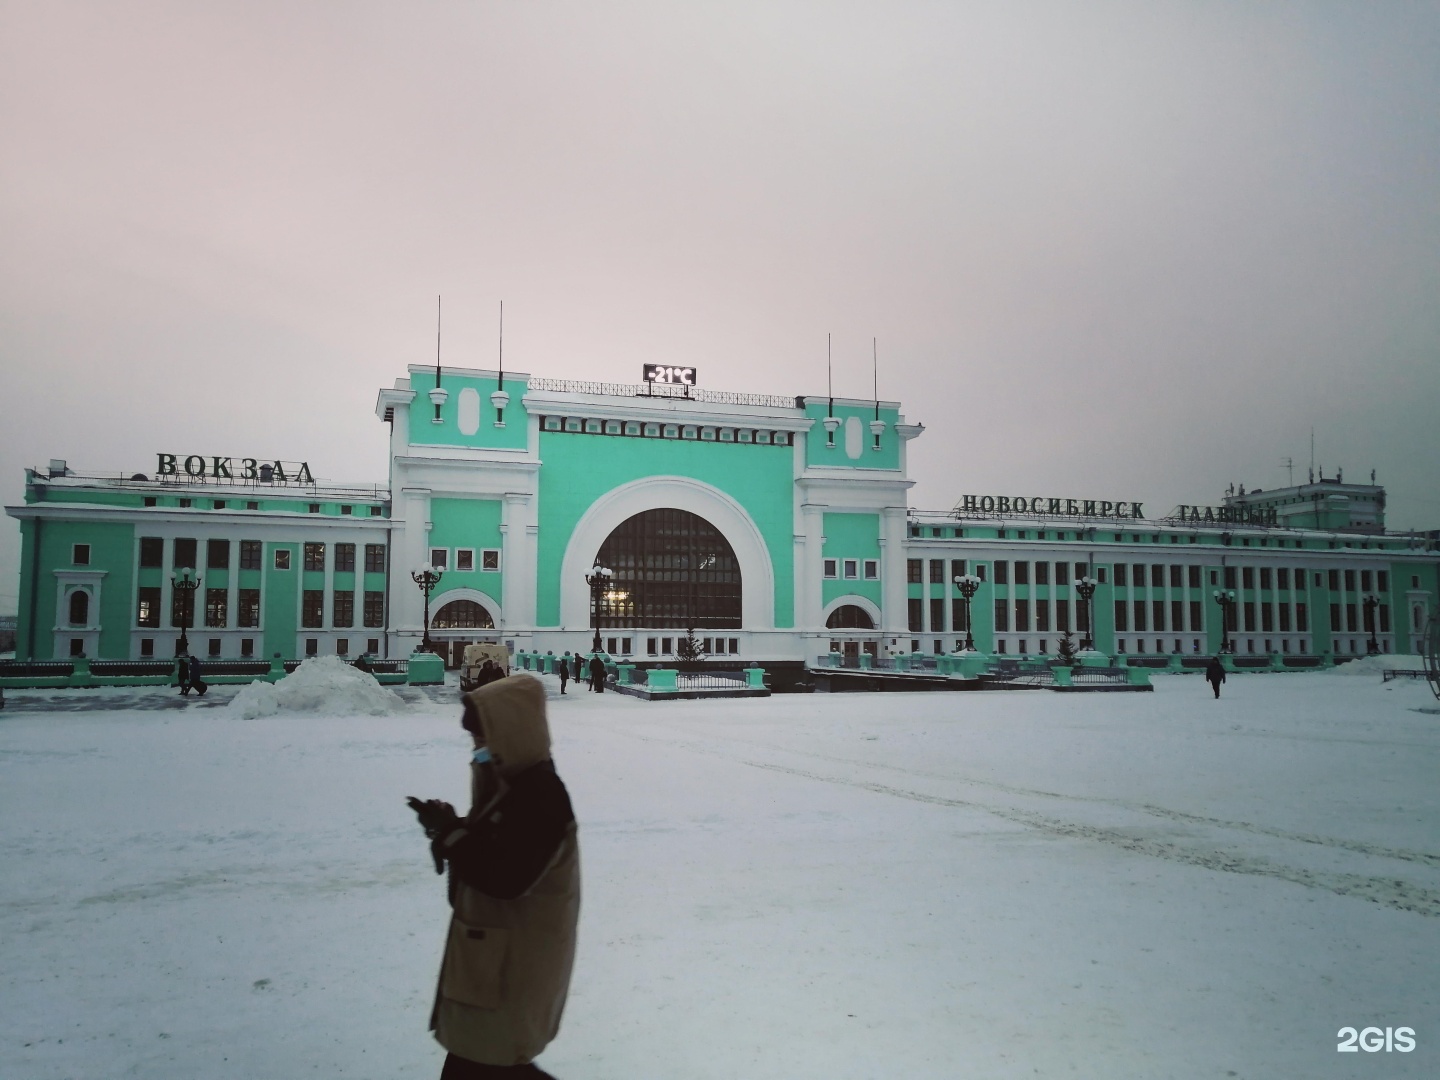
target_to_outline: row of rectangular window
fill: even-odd
[[[225,628],[229,626],[229,592],[225,589],[205,589],[203,626],[210,628]],[[143,628],[160,627],[161,588],[143,586],[138,589],[136,625]],[[260,589],[238,589],[237,594],[237,628],[256,628],[260,626]],[[196,627],[194,590],[177,590],[172,591],[170,623],[172,627]],[[323,627],[324,592],[320,590],[304,590],[302,598],[302,627],[313,628]],[[332,599],[332,627],[346,628],[354,625],[354,591],[336,590]],[[366,590],[363,595],[363,626],[374,628],[384,626],[384,592]]]
[[[1331,631],[1355,633],[1362,630],[1367,633],[1373,633],[1377,630],[1374,617],[1364,605],[1331,603],[1329,609]],[[1376,604],[1373,610],[1378,616],[1378,633],[1389,633],[1391,628],[1390,607],[1386,604]],[[1341,621],[1342,613],[1344,617],[1343,626]]]
[[[141,568],[164,568],[164,539],[157,537],[141,537],[139,544],[139,564]],[[173,539],[173,567],[197,569],[198,540],[184,537]],[[230,567],[231,541],[227,539],[206,540],[206,569],[226,569]],[[239,565],[240,570],[258,570],[262,568],[263,544],[258,540],[239,540]],[[305,542],[303,546],[304,570],[323,571],[326,565],[326,542]],[[334,570],[338,572],[354,572],[356,565],[356,543],[335,543],[334,547]],[[382,544],[365,544],[364,549],[364,566],[367,573],[384,572],[386,568],[386,546]],[[291,569],[291,551],[287,548],[277,548],[274,554],[274,566],[278,571]]]
[[[1113,566],[1115,587],[1162,587],[1198,589],[1202,587],[1202,569],[1199,565],[1118,563]],[[1064,585],[1069,584],[1071,563],[1059,562],[994,560],[993,565],[994,583],[998,585]],[[1290,591],[1293,571],[1287,567],[1225,567],[1225,588],[1255,589],[1257,577],[1260,590]],[[1314,573],[1314,584],[1318,589],[1324,580],[1331,591],[1339,591],[1342,579],[1347,593],[1356,591],[1357,578],[1361,592],[1389,591],[1389,571],[1350,570]],[[907,581],[912,584],[924,583],[927,578],[925,560],[909,559],[907,563]],[[941,585],[947,581],[945,560],[928,560],[928,582]],[[950,579],[966,574],[966,560],[949,560]],[[1303,589],[1306,571],[1295,567],[1293,573],[1294,589]],[[1078,578],[1089,572],[1088,563],[1073,563],[1074,576]],[[1104,567],[1096,571],[1099,582],[1105,583]],[[984,578],[984,566],[976,566],[977,576]],[[1217,584],[1217,573],[1211,571],[1211,584]]]
[[[155,640],[151,638],[142,638],[139,642],[139,653],[142,658],[154,657],[155,652]],[[240,658],[252,658],[255,654],[255,638],[241,638],[240,643]],[[222,638],[209,638],[206,653],[213,658],[220,658],[222,649]],[[336,643],[336,655],[344,657],[349,654],[349,638],[337,638]],[[318,655],[318,639],[306,639],[305,652],[308,657]],[[380,650],[380,639],[367,639],[366,651],[371,654],[378,654]],[[71,655],[83,655],[83,640],[77,639],[71,643]],[[175,651],[178,656],[180,651],[178,637],[175,641]]]
[[[700,639],[700,650],[701,654],[739,655],[739,638],[711,637]],[[676,643],[684,639],[665,637],[648,637],[647,642],[647,656],[674,655]],[[629,641],[627,637],[625,650],[627,654]],[[612,653],[614,639],[610,639]]]
[[[545,416],[542,421],[542,430],[619,436],[695,440],[745,444],[776,445],[782,446],[791,444],[789,432],[696,425],[666,424],[652,422],[605,420],[575,417]]]
[[[466,548],[456,548],[453,570],[457,572],[468,572],[476,569],[476,549]],[[501,567],[501,551],[497,549],[479,549],[480,555],[479,569],[486,572],[498,572]],[[449,548],[431,548],[429,565],[441,571],[450,570]]]
[[[946,599],[929,600],[929,633],[968,632],[967,606],[962,598],[949,600],[949,626],[946,625]],[[1051,601],[1035,600],[1033,609],[1035,629],[1042,632],[1051,632],[1052,612],[1055,632],[1063,633],[1071,631],[1071,604],[1064,600]],[[994,602],[995,632],[1010,632],[1013,606],[1015,630],[1028,631],[1031,627],[1032,601],[1000,599]],[[920,598],[910,598],[908,604],[908,630],[913,633],[923,633],[927,628],[922,623],[926,603]],[[1085,633],[1089,630],[1088,607],[1078,602],[1075,606],[1075,631]]]
[[[840,577],[849,580],[862,578],[866,580],[878,580],[879,560],[873,559],[862,560],[826,558],[823,562],[823,576],[828,579]]]
[[[213,510],[229,510],[231,500],[221,499],[211,500]],[[196,508],[192,497],[182,497],[177,500],[178,508]],[[249,511],[259,511],[261,502],[255,500],[235,500],[245,502],[245,509]],[[153,508],[158,506],[158,496],[144,496],[143,501],[144,507]],[[340,504],[340,512],[341,516],[354,516],[354,506],[350,504]],[[370,517],[380,517],[383,513],[382,507],[377,505],[369,505],[369,513]],[[307,503],[307,513],[319,514],[321,510],[321,503]]]

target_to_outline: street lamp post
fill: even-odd
[[[1369,638],[1367,644],[1367,655],[1379,655],[1380,649],[1376,634],[1377,626],[1377,609],[1381,602],[1378,596],[1372,595],[1367,595],[1363,602],[1364,615],[1367,628],[1369,632]]]
[[[972,630],[973,625],[971,613],[972,600],[982,582],[977,576],[967,574],[956,576],[953,580],[965,602],[966,630],[965,651],[975,651]]]
[[[1092,600],[1099,583],[1100,582],[1086,575],[1075,580],[1075,588],[1082,602],[1085,606],[1086,616],[1086,636],[1081,643],[1081,650],[1094,650],[1094,614]]]
[[[443,572],[431,565],[423,564],[410,574],[413,580],[424,594],[424,616],[421,649],[425,651],[432,651],[432,643],[429,637],[429,603],[431,594],[443,576]]]
[[[180,594],[181,622],[181,635],[178,645],[178,654],[188,654],[189,646],[187,633],[194,610],[194,599],[201,581],[197,573],[192,579],[193,568],[182,568],[177,575],[172,577],[172,587]]]
[[[1214,590],[1213,597],[1221,609],[1222,631],[1222,640],[1220,648],[1222,653],[1233,651],[1233,644],[1228,636],[1236,603],[1236,594],[1234,590]]]
[[[584,577],[591,590],[592,624],[594,631],[592,651],[598,653],[602,651],[600,632],[600,606],[603,595],[609,586],[614,574],[612,569],[599,565],[598,561]]]

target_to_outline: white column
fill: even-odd
[[[801,552],[797,564],[801,579],[797,591],[796,630],[818,634],[823,632],[823,557],[825,504],[802,504],[803,532],[801,538]]]
[[[424,596],[411,578],[411,572],[428,559],[429,512],[431,492],[429,488],[407,487],[401,489],[400,497],[392,501],[392,515],[399,511],[400,520],[392,519],[392,550],[390,554],[390,576],[389,617],[392,630],[401,632],[400,642],[405,650],[418,645],[423,627]]]
[[[881,512],[881,530],[880,543],[882,567],[882,631],[888,637],[909,638],[906,565],[906,533],[908,521],[906,507],[884,507]]]
[[[532,520],[533,500],[528,492],[506,492],[503,499],[501,532],[502,536],[502,602],[506,630],[512,632],[527,632],[535,626],[537,600],[536,555],[538,528]]]

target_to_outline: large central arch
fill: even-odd
[[[774,629],[774,570],[763,536],[752,518],[732,497],[714,487],[683,476],[657,476],[637,480],[614,489],[597,499],[579,520],[572,533],[561,564],[560,597],[561,625],[567,629],[589,629],[589,591],[583,576],[595,562],[601,548],[612,532],[628,519],[647,510],[673,508],[696,514],[711,523],[729,542],[741,571],[741,596],[745,629]]]
[[[730,543],[704,517],[670,507],[649,510],[630,517],[608,537],[599,554],[599,561],[614,572],[612,582],[601,603],[598,615],[600,628],[740,629],[742,625],[742,577]]]

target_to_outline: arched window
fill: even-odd
[[[862,607],[846,604],[833,610],[827,619],[826,627],[830,629],[862,629],[869,630],[874,629],[873,621],[868,613]]]
[[[673,508],[658,508],[637,514],[618,525],[600,548],[597,561],[615,572],[609,589],[600,601],[599,624],[602,628],[738,629],[742,626],[741,571],[732,547],[716,527],[696,514]]]
[[[430,625],[432,629],[494,629],[494,623],[488,611],[481,605],[471,600],[457,599],[444,604],[432,617]]]
[[[71,625],[84,625],[88,624],[89,595],[86,591],[78,589],[70,593],[69,604],[69,621]]]

